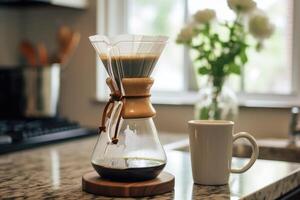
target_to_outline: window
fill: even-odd
[[[154,90],[161,91],[180,91],[184,90],[184,76],[182,75],[185,69],[184,62],[184,53],[183,46],[176,45],[174,42],[177,34],[184,23],[185,19],[184,7],[185,7],[183,0],[168,0],[158,1],[155,3],[149,0],[128,0],[128,21],[127,32],[133,34],[166,35],[170,37],[169,42],[158,62],[153,75],[155,78]],[[168,81],[166,81],[166,77],[168,77]]]
[[[238,89],[247,93],[281,94],[290,94],[292,91],[291,77],[292,71],[292,63],[290,62],[292,59],[291,43],[292,39],[292,0],[283,1],[279,0],[269,0],[267,1],[256,1],[259,8],[263,9],[268,15],[276,28],[272,37],[264,42],[264,47],[261,52],[257,52],[253,49],[248,49],[249,62],[246,64],[244,73],[242,77],[242,84],[234,84],[240,86]],[[199,9],[210,8],[215,9],[219,20],[229,20],[234,18],[234,13],[227,7],[227,1],[220,1],[216,0],[202,1],[189,0],[189,9],[190,13],[194,13]],[[250,40],[250,45],[255,45],[251,42]]]
[[[169,43],[162,55],[153,74],[155,78],[155,82],[153,90],[160,96],[175,94],[179,92],[184,92],[190,95],[197,90],[195,76],[188,50],[181,45],[174,44],[175,38],[180,29],[193,13],[200,9],[209,8],[216,10],[219,20],[233,19],[234,13],[228,8],[226,0],[206,0],[202,1],[194,0],[163,0],[153,3],[153,0],[126,0],[121,2],[116,0],[112,1],[102,0],[103,5],[105,4],[107,9],[107,21],[114,21],[108,23],[110,29],[117,25],[120,29],[112,34],[128,33],[135,34],[169,35],[170,39]],[[249,61],[245,67],[243,75],[239,78],[238,76],[232,75],[230,82],[239,93],[241,101],[245,101],[249,102],[259,100],[279,102],[282,104],[298,104],[298,79],[295,75],[299,67],[296,54],[296,45],[297,39],[292,37],[297,33],[297,27],[293,26],[298,17],[293,15],[293,10],[300,5],[297,1],[291,0],[284,1],[280,0],[269,0],[267,1],[256,1],[259,7],[266,11],[272,22],[276,27],[275,32],[271,38],[265,42],[264,49],[258,53],[252,49],[248,51]],[[119,11],[117,16],[108,13],[113,10],[116,14],[116,9]],[[108,31],[106,34],[113,33]]]

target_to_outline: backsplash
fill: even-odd
[[[1,46],[0,51],[0,67],[5,66],[5,67],[9,67],[14,66],[18,64],[18,44],[21,32],[21,28],[22,26],[20,23],[21,12],[17,9],[9,9],[0,7],[0,42]]]

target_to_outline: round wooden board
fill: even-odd
[[[173,190],[174,188],[175,179],[173,175],[167,172],[161,172],[159,176],[152,180],[137,182],[116,182],[108,180],[103,179],[99,176],[97,172],[90,172],[82,176],[82,187],[83,191],[94,194],[103,196],[124,197],[140,197],[157,195],[169,192]]]

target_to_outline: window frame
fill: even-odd
[[[291,57],[292,71],[292,78],[291,82],[292,86],[292,90],[290,94],[273,94],[249,93],[242,91],[237,93],[240,106],[251,107],[289,107],[297,105],[300,106],[300,55],[300,37],[297,37],[297,32],[300,36],[300,13],[295,11],[299,8],[300,10],[300,1],[291,0],[292,12],[293,19],[292,24],[292,53]],[[115,35],[127,32],[128,4],[128,0],[118,1],[120,0],[98,0],[97,9],[97,33],[107,35]],[[156,91],[152,92],[152,102],[155,104],[180,105],[193,105],[197,100],[197,83],[196,83],[194,71],[191,60],[189,57],[189,50],[185,47],[183,51],[184,57],[184,69],[183,73],[184,79],[184,91]],[[104,67],[98,67],[100,63],[99,58],[97,58],[97,68],[96,77],[97,83],[96,90],[96,99],[102,102],[108,99],[109,90],[105,82],[107,76]],[[188,0],[183,0],[185,12],[184,18],[186,22],[188,18]]]

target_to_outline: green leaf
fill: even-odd
[[[210,70],[208,68],[204,67],[200,67],[199,69],[198,67],[198,73],[202,75],[204,75],[209,74]]]
[[[228,66],[228,73],[227,71],[228,74],[232,73],[237,74],[239,75],[241,72],[240,66],[234,63],[230,63]]]
[[[202,43],[198,45],[191,45],[192,48],[197,49],[203,48],[204,44],[205,43]]]
[[[201,108],[199,115],[199,119],[204,120],[210,119],[209,118],[209,107],[205,107]]]
[[[195,60],[199,60],[206,59],[207,56],[203,54],[201,54],[195,58],[197,59]]]
[[[240,58],[242,63],[244,64],[247,63],[248,59],[247,55],[245,51],[242,51],[240,54]]]

